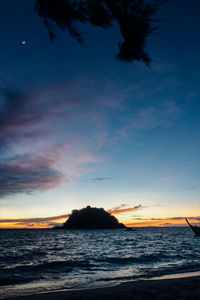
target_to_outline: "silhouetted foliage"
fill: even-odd
[[[190,224],[188,220],[186,219],[188,218],[185,219],[188,224],[192,230],[195,234],[196,236],[200,236],[200,227],[199,227],[196,225],[194,225]]]
[[[146,65],[150,64],[151,60],[148,54],[145,50],[146,40],[147,36],[151,34],[155,29],[152,25],[155,21],[153,17],[161,3],[167,0],[153,0],[149,1],[141,0],[36,0],[35,9],[39,15],[43,20],[44,24],[47,28],[52,41],[56,36],[54,25],[55,24],[62,30],[68,29],[69,33],[77,39],[81,43],[83,43],[83,38],[76,26],[77,23],[85,23],[104,28],[110,28],[115,21],[119,26],[123,41],[118,43],[119,49],[119,53],[116,57],[121,61],[130,62],[135,60],[139,61],[142,60]]]
[[[113,229],[126,228],[123,224],[118,222],[118,221],[115,217],[111,215],[102,208],[99,208],[87,206],[88,207],[78,210],[73,210],[68,220],[64,223],[63,228],[70,229]]]

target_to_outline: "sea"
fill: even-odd
[[[57,290],[101,287],[113,285],[126,281],[148,279],[165,275],[182,273],[200,271],[200,237],[195,237],[192,231],[188,228],[136,228],[131,231],[126,231],[122,229],[112,230],[64,230],[42,229],[14,229],[0,229],[0,298],[25,295]]]

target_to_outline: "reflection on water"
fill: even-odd
[[[143,278],[150,278],[162,275],[195,271],[199,271],[200,267],[200,238],[196,238],[188,228],[139,228],[133,231],[115,230],[0,230],[0,237],[1,241],[0,250],[0,256],[1,298],[6,295],[18,295],[43,291],[55,289],[91,287],[96,286],[103,286],[126,280],[131,280]]]

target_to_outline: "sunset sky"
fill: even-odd
[[[82,46],[66,32],[58,32],[57,39],[52,43],[41,20],[33,10],[35,0],[2,0],[0,4],[0,28],[1,44],[0,69],[0,227],[16,227],[20,228],[51,227],[58,222],[64,222],[71,211],[88,205],[104,208],[112,213],[122,222],[130,226],[158,226],[185,225],[184,217],[191,218],[191,222],[198,224],[200,217],[200,82],[199,70],[200,66],[200,41],[199,37],[200,23],[199,16],[200,2],[195,0],[170,0],[162,5],[156,17],[159,21],[157,30],[148,40],[148,51],[153,60],[150,69],[140,62],[122,63],[115,58],[120,37],[118,27],[107,30],[86,26],[80,27],[86,40]]]

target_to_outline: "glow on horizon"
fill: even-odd
[[[183,227],[187,226],[185,221],[186,215],[181,217],[173,217],[163,218],[161,217],[157,218],[143,217],[145,216],[134,217],[129,214],[135,210],[132,208],[128,208],[124,209],[119,209],[119,211],[110,211],[110,214],[115,216],[118,220],[128,227],[168,227],[179,226]],[[68,216],[63,217],[63,215],[61,216],[48,217],[38,218],[16,219],[2,219],[0,227],[2,229],[33,229],[52,228],[55,226],[59,226],[63,224],[68,218]],[[193,223],[198,224],[200,221],[200,216],[192,216],[188,217],[188,213],[187,216],[191,221]]]
[[[124,226],[125,225],[128,227],[187,227],[188,225],[186,224],[185,219],[180,220],[172,219],[153,220],[149,219],[149,220],[142,221],[142,220],[135,222],[129,223],[124,222]],[[54,226],[53,225],[37,224],[25,225],[27,224],[10,223],[6,223],[6,222],[1,224],[0,229],[48,229],[53,228],[56,225],[61,226],[64,222],[55,222]],[[198,225],[199,223],[199,221],[193,221],[191,222]],[[62,221],[66,221],[66,218],[65,220]]]

